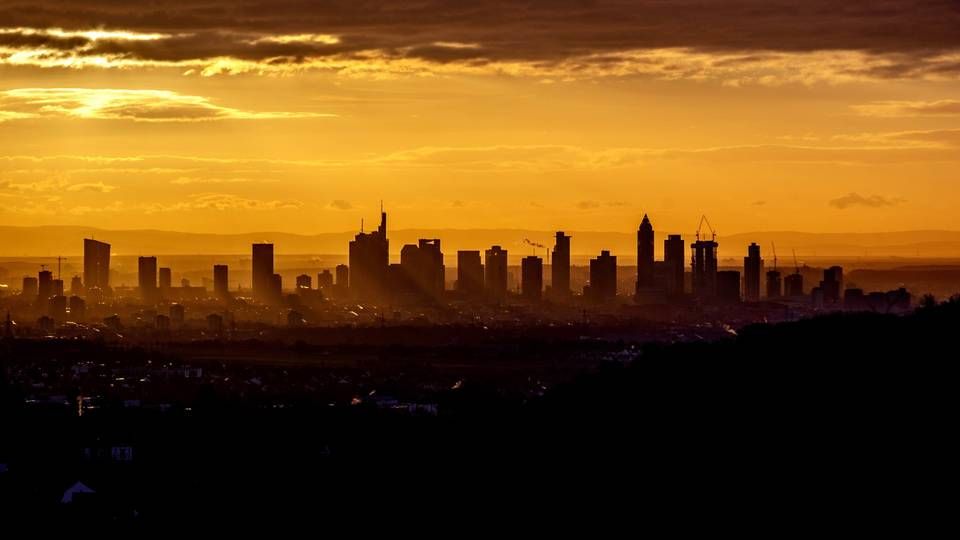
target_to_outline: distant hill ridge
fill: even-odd
[[[155,230],[114,230],[77,226],[40,226],[30,227],[0,226],[0,257],[74,255],[82,254],[82,239],[92,237],[112,244],[114,255],[238,254],[248,253],[253,242],[274,242],[277,254],[344,254],[355,232],[338,232],[309,235],[278,232],[262,232],[231,234],[196,233]],[[770,256],[771,244],[776,243],[780,261],[788,262],[794,249],[801,256],[849,256],[960,257],[960,231],[920,230],[876,233],[811,233],[788,231],[776,231],[741,233],[719,236],[721,258],[742,256],[750,242],[760,243],[766,258]],[[440,238],[445,252],[451,254],[460,249],[484,249],[497,243],[519,256],[535,252],[524,240],[552,247],[554,232],[523,229],[403,229],[390,231],[391,251],[397,253],[404,244],[415,243],[418,238]],[[579,255],[588,255],[607,249],[627,260],[635,256],[636,232],[565,231],[572,236],[572,252]],[[659,254],[664,234],[658,232],[656,246]],[[688,244],[693,238],[693,234],[684,236]],[[544,255],[545,250],[539,247],[537,254]]]

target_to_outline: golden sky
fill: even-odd
[[[212,232],[286,231],[310,233],[349,230],[376,219],[380,199],[386,202],[393,228],[516,228],[584,230],[632,230],[646,211],[659,231],[692,232],[703,212],[722,233],[762,230],[873,231],[958,228],[960,135],[960,8],[956,2],[739,0],[470,2],[462,1],[157,0],[148,4],[110,0],[0,0],[0,225],[82,225]]]

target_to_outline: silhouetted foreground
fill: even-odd
[[[543,350],[509,347],[485,353],[452,348],[431,354],[499,362],[496,375],[461,378],[456,364],[407,362],[397,371],[370,363],[352,374],[383,372],[375,384],[382,388],[422,370],[421,379],[455,377],[459,383],[410,400],[376,407],[372,397],[344,407],[326,390],[288,396],[281,407],[275,397],[245,397],[208,385],[168,389],[166,410],[106,401],[78,417],[76,407],[39,407],[24,403],[25,389],[19,384],[27,342],[7,343],[3,357],[3,436],[0,446],[0,503],[7,514],[40,524],[43,517],[73,523],[108,521],[136,527],[179,521],[255,518],[276,514],[330,524],[348,524],[355,514],[385,509],[433,513],[482,511],[523,513],[546,500],[572,509],[614,500],[627,507],[644,506],[682,515],[694,499],[713,501],[713,507],[741,504],[770,516],[811,502],[830,507],[926,493],[925,483],[941,477],[953,430],[956,375],[955,332],[960,322],[960,301],[955,300],[908,315],[839,314],[791,323],[752,326],[725,341],[641,346],[602,342],[545,344]],[[575,367],[583,374],[553,386],[541,396],[518,388],[538,371],[528,357],[556,357],[559,363],[587,356],[598,360]],[[55,377],[49,367],[69,360],[48,343],[36,342],[33,362],[49,356],[34,385]],[[134,351],[86,350],[93,360],[107,362]],[[79,482],[92,491],[64,504],[65,490]],[[502,368],[516,361],[518,374]],[[296,377],[320,377],[305,370]]]

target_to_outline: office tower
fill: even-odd
[[[585,288],[584,295],[594,302],[603,303],[615,300],[617,292],[617,256],[611,256],[609,251],[603,250],[599,256],[590,260],[589,277],[589,285]]]
[[[863,289],[857,288],[849,288],[844,290],[843,301],[843,305],[846,310],[863,310],[867,308],[867,297],[864,293]]]
[[[274,302],[279,302],[283,298],[282,281],[282,276],[279,274],[272,274],[270,281],[270,288],[268,292],[268,297]]]
[[[333,275],[328,268],[317,274],[317,281],[318,289],[321,290],[329,291],[333,288],[334,282]]]
[[[86,302],[80,296],[74,295],[69,298],[70,321],[81,322],[85,320],[86,316]]]
[[[213,269],[214,283],[214,294],[217,298],[224,299],[228,298],[229,294],[229,269],[227,265],[214,265]]]
[[[555,237],[555,245],[552,252],[551,269],[551,293],[558,298],[569,296],[571,292],[570,279],[570,241],[571,237],[567,235],[562,231],[557,231]]]
[[[360,300],[373,300],[384,297],[388,280],[389,256],[389,242],[387,238],[387,214],[381,210],[381,223],[377,230],[369,233],[359,232],[349,246],[350,292]]]
[[[53,294],[53,275],[51,271],[44,270],[39,272],[38,285],[38,298],[45,303]]]
[[[296,288],[298,292],[302,290],[312,290],[312,276],[305,274],[301,274],[296,277]]]
[[[105,243],[90,239],[84,239],[84,271],[83,282],[88,293],[93,289],[97,289],[103,292],[108,291],[109,287],[110,253],[110,244]]]
[[[654,229],[647,215],[645,214],[639,227],[637,234],[637,273],[636,290],[647,289],[654,286]]]
[[[776,299],[782,297],[782,283],[781,272],[775,270],[771,270],[766,273],[767,281],[766,294],[769,299]]]
[[[167,267],[160,267],[158,273],[159,288],[162,294],[172,287],[172,273],[171,268]]]
[[[506,296],[507,288],[508,251],[503,249],[500,245],[495,245],[485,251],[485,262],[484,266],[485,288],[486,292],[491,296],[499,299]]]
[[[732,304],[740,302],[741,298],[741,292],[740,288],[741,280],[741,275],[739,271],[720,271],[716,273],[716,296],[718,301],[723,304]]]
[[[823,279],[820,283],[820,287],[823,295],[823,303],[826,305],[840,303],[840,297],[843,286],[843,269],[839,266],[833,266],[823,271]]]
[[[141,298],[144,303],[155,303],[157,300],[157,257],[138,257],[138,281]]]
[[[744,258],[744,299],[749,302],[757,302],[760,298],[760,287],[763,263],[760,252],[760,246],[752,242],[748,248],[748,256]]]
[[[685,251],[684,242],[681,235],[669,235],[664,242],[664,261],[667,267],[668,277],[666,281],[666,290],[668,295],[673,296],[678,296],[684,293]]]
[[[84,289],[82,279],[79,275],[77,275],[72,277],[71,282],[70,292],[72,296],[79,296],[83,294]]]
[[[252,289],[253,297],[255,301],[267,304],[278,302],[280,297],[274,298],[271,292],[273,288],[274,262],[274,248],[273,244],[265,243],[252,244]]]
[[[64,283],[62,279],[54,279],[52,282],[52,296],[64,296]]]
[[[691,245],[692,255],[692,277],[693,293],[697,298],[706,299],[714,297],[717,291],[717,253],[718,243],[714,240],[698,240]]]
[[[21,294],[23,297],[31,299],[31,301],[39,297],[38,279],[34,277],[24,277],[22,285]]]
[[[335,266],[336,287],[343,292],[349,290],[350,272],[349,266],[342,264]]]
[[[543,287],[543,262],[542,258],[535,256],[527,256],[522,259],[521,264],[521,293],[527,299],[533,301],[540,300]]]
[[[414,288],[414,292],[418,294],[436,298],[443,294],[445,282],[445,268],[442,255],[440,239],[420,239],[416,245],[410,244],[404,246],[401,250],[401,259],[400,266],[403,275],[401,280],[405,283]]]
[[[477,295],[483,292],[484,286],[484,269],[481,257],[480,251],[476,250],[460,250],[457,254],[457,281],[456,286],[457,290],[463,293],[471,295]]]
[[[66,322],[67,304],[67,298],[61,295],[59,296],[52,296],[47,300],[48,304],[48,315],[57,322]]]
[[[803,276],[799,273],[795,273],[787,276],[785,279],[785,293],[787,297],[797,297],[804,296],[803,285]]]

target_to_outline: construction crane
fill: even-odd
[[[701,231],[705,223],[710,232],[712,236],[711,238],[712,242],[716,240],[716,232],[710,223],[705,214],[702,216],[696,232],[696,238],[698,242],[701,238]]]
[[[797,258],[796,253],[794,248],[793,250],[793,256],[795,264],[795,272],[796,274],[800,274],[800,267]]]
[[[776,271],[777,269],[777,257],[776,253],[775,244],[774,242],[771,242],[772,247],[773,259],[773,270]]]

